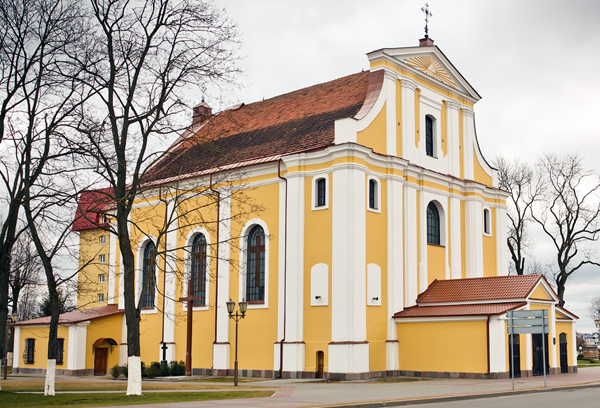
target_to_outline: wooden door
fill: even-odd
[[[561,333],[559,337],[560,353],[560,361],[561,373],[568,373],[568,359],[567,355],[568,351],[567,344],[567,337],[565,333]]]
[[[324,370],[324,352],[322,351],[318,351],[317,354],[317,369],[316,378],[323,378]]]
[[[94,375],[107,375],[107,366],[108,348],[95,348],[94,371]]]
[[[514,361],[514,378],[520,378],[521,376],[520,350],[520,334],[516,334],[514,337],[509,335],[509,376],[513,376],[512,369],[513,360]],[[510,340],[511,342],[511,337],[513,337],[513,345],[512,350],[514,350],[514,360],[512,359]]]

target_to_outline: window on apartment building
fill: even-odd
[[[260,303],[264,302],[265,282],[265,236],[263,228],[257,224],[251,230],[248,236],[247,253],[246,289],[246,301],[251,302]]]
[[[61,365],[63,364],[64,344],[64,339],[62,338],[58,338],[56,344],[56,363],[57,365]]]
[[[155,300],[155,265],[154,254],[155,246],[154,242],[150,241],[146,244],[144,251],[143,262],[142,296],[142,308],[153,308]]]
[[[34,364],[35,344],[35,339],[29,338],[27,340],[26,338],[25,353],[25,363],[28,364]]]
[[[491,235],[491,213],[490,209],[484,207],[483,212],[483,228],[484,234],[489,235]]]
[[[100,256],[99,254],[99,261],[102,265],[103,264],[106,262],[106,258],[105,254],[101,254]]]
[[[207,259],[207,242],[205,237],[201,232],[195,236],[192,246],[192,252],[191,273],[193,285],[193,297],[199,297],[200,299],[192,301],[194,305],[206,305],[205,294]]]
[[[433,202],[430,202],[427,207],[427,243],[429,244],[440,245],[440,221],[439,212],[436,206]]]
[[[100,283],[104,283],[105,281],[105,274],[99,274],[98,277],[98,282]]]
[[[100,244],[106,244],[106,235],[102,235],[101,237],[100,235]]]
[[[99,293],[98,296],[98,302],[100,303],[104,302],[104,293]]]
[[[434,120],[431,116],[427,115],[425,118],[425,126],[426,136],[425,140],[426,148],[426,154],[429,156],[434,156]]]

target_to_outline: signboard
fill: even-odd
[[[548,319],[548,310],[523,310],[521,311],[507,311],[507,331],[511,336],[510,347],[511,345],[511,355],[513,360],[511,363],[511,374],[514,391],[514,355],[512,335],[517,334],[549,334]],[[542,337],[542,352],[544,379],[544,387],[546,387],[546,361],[545,342]]]

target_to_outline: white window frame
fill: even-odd
[[[100,244],[104,245],[105,243],[106,245],[106,235],[102,235],[101,237],[100,235]]]
[[[105,301],[104,298],[104,293],[98,293],[98,303],[103,303]]]
[[[238,295],[240,300],[245,299],[246,295],[246,270],[248,235],[253,227],[256,225],[260,225],[262,227],[265,234],[265,284],[264,303],[254,304],[248,304],[248,309],[264,309],[268,308],[269,302],[269,274],[270,236],[267,224],[261,219],[256,218],[247,222],[244,226],[241,234],[239,254],[239,268],[240,274]]]
[[[136,251],[136,265],[135,302],[136,307],[138,306],[140,301],[141,301],[140,296],[142,288],[143,278],[143,264],[144,250],[147,243],[151,240],[157,248],[157,241],[155,237],[151,235],[148,235],[141,240]],[[141,309],[140,314],[158,314],[158,295],[159,291],[158,284],[159,272],[158,263],[157,261],[154,273],[155,273],[155,281],[157,286],[155,291],[154,308]]]
[[[312,190],[311,205],[311,209],[314,211],[321,210],[325,210],[329,208],[329,194],[330,190],[329,181],[329,174],[317,174],[312,179],[312,185],[311,192]],[[325,205],[321,206],[317,206],[318,195],[317,186],[317,181],[321,179],[325,179]]]
[[[104,254],[100,254],[99,257],[99,263],[101,264],[105,264],[106,262],[106,255]]]
[[[490,207],[484,205],[482,209],[482,227],[483,235],[486,236],[491,237],[492,235],[493,228],[492,223],[492,212],[490,208]],[[485,227],[486,209],[489,215],[488,222],[489,233],[485,231]]]
[[[105,274],[98,274],[98,282],[100,283],[104,283],[105,281]]]
[[[366,206],[367,210],[373,212],[377,213],[381,213],[381,183],[378,177],[367,175],[366,196]],[[370,198],[370,188],[369,190],[371,180],[376,181],[376,195],[375,200],[376,208],[370,208],[369,204]]]
[[[199,234],[203,234],[206,240],[207,246],[207,269],[205,285],[206,292],[205,299],[205,305],[203,306],[198,305],[193,307],[193,311],[209,310],[210,300],[210,283],[211,259],[210,255],[211,247],[211,243],[210,236],[207,230],[201,227],[196,227],[189,232],[186,238],[185,244],[184,261],[184,279],[182,291],[185,298],[188,294],[188,285],[187,283],[191,275],[191,267],[192,261],[191,248],[194,238]],[[187,311],[188,302],[183,302],[183,311]],[[218,262],[217,258],[216,262]]]

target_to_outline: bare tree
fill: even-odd
[[[592,298],[590,305],[588,309],[589,315],[593,320],[600,320],[600,296],[595,296],[597,297]]]
[[[556,262],[552,269],[552,276],[557,288],[557,293],[560,300],[559,304],[563,307],[565,289],[568,278],[582,267],[586,265],[600,266],[589,245],[599,239],[600,227],[598,216],[600,212],[600,198],[598,194],[600,187],[600,181],[595,173],[584,168],[581,158],[575,154],[558,156],[560,155],[546,154],[538,160],[536,167],[537,176],[541,182],[542,188],[540,199],[531,212],[532,217],[542,228],[544,232],[550,239],[556,251]]]
[[[500,156],[494,160],[494,166],[498,169],[499,187],[510,194],[509,208],[507,212],[508,218],[508,224],[507,243],[512,262],[510,268],[518,275],[522,275],[526,272],[525,256],[533,244],[529,232],[529,224],[534,221],[531,216],[531,208],[540,193],[540,184],[536,182],[534,170],[527,164],[516,159],[512,161]]]
[[[79,129],[88,136],[88,148],[90,155],[98,164],[98,173],[110,188],[109,199],[114,204],[115,230],[122,258],[129,372],[127,394],[141,395],[141,377],[139,329],[141,303],[135,304],[135,263],[130,241],[130,225],[128,220],[134,201],[138,195],[144,171],[153,159],[152,148],[154,141],[182,131],[176,120],[179,114],[187,110],[183,95],[191,87],[206,87],[209,82],[225,83],[237,70],[231,61],[237,44],[235,27],[228,21],[224,12],[207,1],[175,0],[149,0],[134,2],[123,0],[90,0],[95,21],[96,37],[85,54],[96,58],[94,65],[81,61],[88,68],[89,80],[85,83],[96,90],[96,104],[84,113],[94,113],[95,121],[85,117]]]

